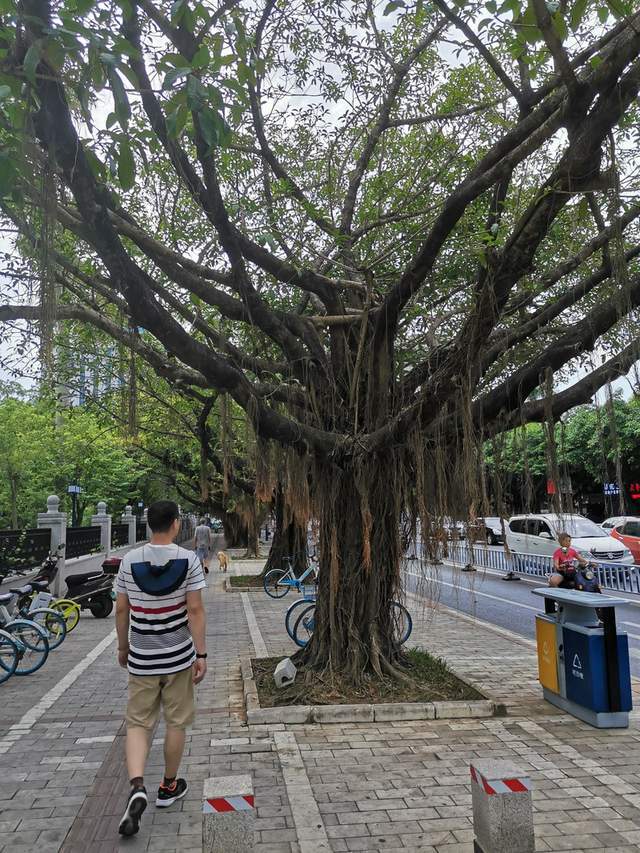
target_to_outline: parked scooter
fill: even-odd
[[[66,576],[67,592],[66,597],[73,600],[83,609],[89,609],[95,618],[106,618],[113,611],[113,575],[106,573],[101,569],[96,571],[74,574]],[[49,554],[42,564],[40,572],[35,580],[40,583],[52,584],[58,572],[60,553],[55,554]]]
[[[570,567],[566,563],[564,570],[565,578],[560,584],[560,588],[577,590],[579,591],[595,593],[601,593],[601,589],[596,576],[597,563],[588,562],[586,566],[581,566],[577,560],[573,560]]]

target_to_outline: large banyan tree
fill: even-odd
[[[290,503],[309,506],[320,523],[321,566],[316,632],[304,655],[308,665],[360,673],[396,672],[399,659],[388,612],[400,585],[401,523],[418,517],[424,536],[436,517],[464,506],[471,515],[481,510],[483,495],[478,449],[484,440],[529,421],[551,422],[636,362],[636,308],[640,301],[637,95],[640,85],[640,12],[626,0],[384,0],[96,0],[2,0],[0,7],[0,173],[3,215],[40,285],[23,299],[24,279],[13,278],[0,318],[9,323],[38,321],[45,367],[55,349],[55,331],[68,322],[89,324],[130,347],[176,386],[217,391],[247,413],[259,443],[277,445]]]

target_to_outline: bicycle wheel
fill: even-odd
[[[315,603],[311,603],[308,607],[303,610],[298,616],[295,622],[293,632],[293,640],[298,646],[303,647],[308,643],[313,633],[315,626]]]
[[[286,584],[280,584],[280,581],[284,579],[288,574],[288,572],[280,569],[273,569],[267,573],[264,579],[263,584],[265,592],[271,597],[276,599],[284,597],[289,591],[290,587]]]
[[[51,608],[60,614],[65,619],[67,634],[74,630],[78,623],[80,618],[80,606],[74,601],[70,599],[59,599],[51,602]]]
[[[29,612],[29,619],[35,622],[39,625],[47,632],[50,651],[51,650],[58,648],[66,638],[67,630],[65,621],[62,615],[55,610],[47,608],[38,608]]]
[[[49,644],[46,631],[41,626],[29,620],[17,619],[4,626],[15,640],[19,650],[19,660],[15,671],[15,675],[27,675],[36,672],[45,662],[49,654]]]
[[[0,684],[8,680],[15,671],[19,661],[19,649],[15,642],[9,633],[0,629]]]
[[[398,602],[393,602],[391,615],[393,623],[393,634],[394,638],[399,645],[403,644],[408,640],[413,628],[412,618],[409,612],[405,606]]]
[[[291,639],[295,641],[293,629],[295,622],[295,620],[299,614],[299,608],[315,601],[315,599],[307,597],[303,597],[295,601],[288,609],[285,618],[285,627],[287,632]]]

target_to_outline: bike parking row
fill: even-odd
[[[113,608],[113,576],[119,565],[119,559],[105,560],[102,570],[66,577],[67,590],[66,597],[55,596],[50,589],[56,578],[60,563],[61,549],[54,554],[49,554],[41,566],[36,578],[23,585],[14,587],[0,595],[0,685],[14,676],[32,675],[43,667],[52,651],[61,647],[67,637],[79,624],[81,609],[88,608],[96,618],[104,618],[110,614]]]

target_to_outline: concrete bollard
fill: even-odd
[[[474,830],[474,853],[534,853],[535,844],[531,790],[531,781],[509,761],[479,759],[470,764]]]
[[[252,780],[250,774],[224,777],[212,777],[204,781],[202,833],[203,833],[203,853],[249,853],[254,850],[254,828],[255,812]]]

